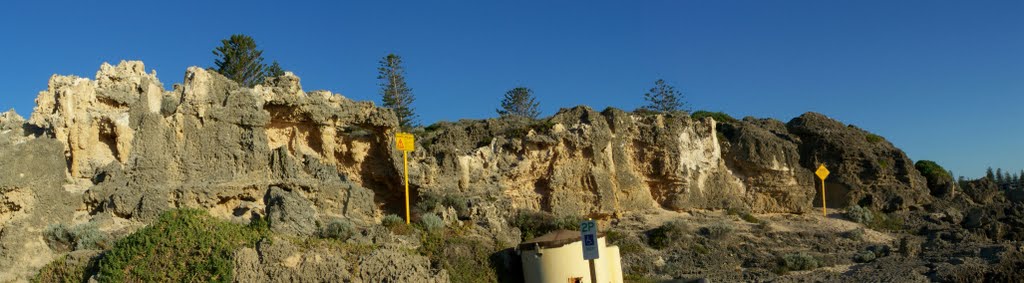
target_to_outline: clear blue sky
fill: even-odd
[[[1024,1],[928,1],[362,1],[358,4],[218,1],[214,3],[178,1],[156,4],[145,1],[80,1],[61,3],[33,1],[6,2],[0,12],[0,79],[0,108],[13,108],[27,117],[37,92],[44,89],[51,74],[71,74],[92,78],[101,63],[143,59],[148,69],[155,69],[166,88],[182,80],[186,66],[212,66],[212,49],[234,32],[254,36],[267,59],[275,59],[302,78],[305,90],[328,89],[354,99],[378,101],[376,73],[377,61],[391,51],[404,57],[408,81],[418,100],[413,104],[425,125],[442,120],[493,117],[503,92],[518,85],[533,88],[545,116],[561,108],[584,104],[599,110],[607,106],[630,109],[643,105],[642,94],[660,77],[682,90],[695,109],[721,110],[735,116],[771,117],[786,121],[806,111],[817,111],[884,136],[917,160],[932,159],[961,175],[981,176],[987,166],[1021,170],[1024,160]]]

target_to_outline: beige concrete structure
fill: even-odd
[[[526,241],[519,245],[519,251],[523,267],[525,283],[573,283],[577,282],[586,283],[596,282],[603,283],[620,283],[624,281],[621,269],[621,261],[618,247],[607,245],[604,233],[598,233],[599,258],[594,260],[597,281],[591,281],[590,269],[588,261],[583,259],[582,244],[579,231],[565,230],[559,230],[531,240]]]

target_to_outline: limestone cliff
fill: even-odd
[[[248,89],[220,75],[197,67],[187,69],[183,83],[168,90],[140,61],[101,66],[93,80],[71,76],[52,76],[27,123],[11,111],[0,116],[0,210],[0,274],[13,274],[0,281],[26,276],[53,257],[39,237],[46,224],[109,220],[114,230],[143,224],[164,210],[181,207],[204,208],[216,216],[241,222],[268,216],[275,231],[308,236],[320,221],[345,217],[360,225],[375,223],[386,213],[401,213],[403,194],[401,176],[402,156],[393,146],[398,123],[392,111],[325,91],[304,92],[297,77],[289,73]],[[885,141],[873,141],[865,132],[814,113],[805,114],[786,124],[773,120],[716,121],[710,118],[692,119],[685,115],[632,113],[612,108],[599,112],[586,107],[574,107],[537,122],[508,118],[443,122],[416,131],[418,148],[410,154],[410,183],[414,198],[427,193],[467,195],[475,218],[497,232],[507,228],[502,217],[517,209],[542,210],[562,215],[587,215],[602,219],[636,211],[737,208],[760,212],[803,213],[811,208],[817,190],[810,169],[823,162],[833,167],[828,186],[838,189],[833,206],[855,203],[893,210],[912,207],[928,200],[926,184],[906,155]],[[28,255],[36,255],[37,261],[21,261]]]

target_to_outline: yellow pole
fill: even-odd
[[[408,174],[408,170],[407,155],[408,151],[403,150],[403,157],[405,184],[405,200],[406,216],[406,220],[407,224],[411,223],[410,219],[409,202],[409,195]]]
[[[821,179],[822,189],[822,200],[823,206],[822,208],[823,212],[823,216],[827,218],[826,206],[825,195],[825,186],[824,179]]]

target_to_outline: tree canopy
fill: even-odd
[[[531,89],[524,87],[516,87],[506,92],[501,103],[501,108],[496,110],[497,113],[503,117],[510,116],[514,116],[525,117],[535,119],[539,116],[540,112],[538,109],[539,103],[533,95],[533,91]]]
[[[394,54],[388,54],[379,61],[378,78],[380,82],[382,101],[383,106],[392,109],[395,113],[399,120],[400,126],[406,129],[416,126],[417,115],[411,105],[415,99],[412,93],[412,89],[408,87],[404,77],[405,73],[401,57]]]
[[[667,83],[662,78],[655,81],[655,86],[643,95],[650,104],[643,106],[643,109],[661,112],[683,111],[687,111],[686,104],[683,100],[683,94]]]
[[[267,75],[262,56],[263,51],[258,49],[255,41],[252,37],[242,34],[234,34],[228,39],[221,40],[222,45],[214,49],[213,54],[218,57],[215,62],[217,72],[247,87],[251,87],[257,84],[262,83]]]
[[[285,72],[283,69],[276,60],[272,62],[272,64],[267,67],[266,66],[265,74],[266,72],[266,77],[276,77],[281,76],[285,74]]]

